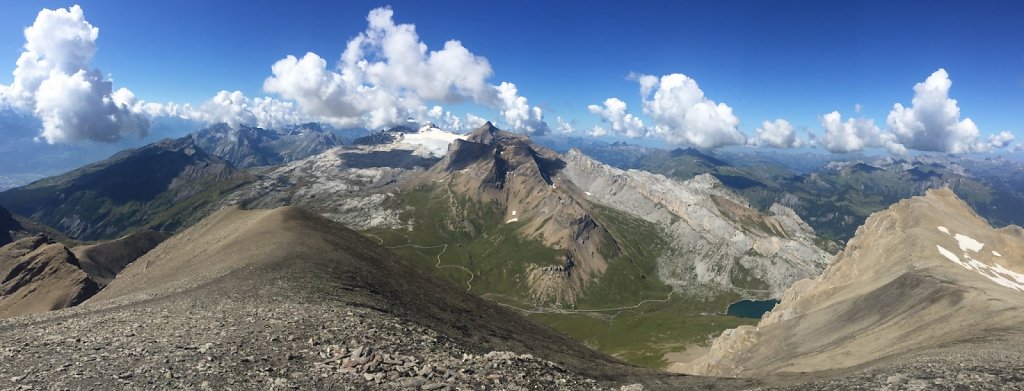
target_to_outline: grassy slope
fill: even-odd
[[[633,216],[605,207],[597,206],[595,218],[614,234],[623,250],[619,254],[605,253],[610,256],[607,272],[586,288],[574,309],[558,309],[559,312],[534,313],[527,315],[532,319],[561,331],[597,350],[642,366],[663,367],[666,363],[662,358],[665,353],[681,350],[689,344],[706,342],[709,336],[741,324],[752,324],[753,320],[713,314],[723,313],[728,304],[740,298],[731,294],[711,294],[706,300],[674,294],[657,276],[657,260],[665,243],[657,227]],[[458,265],[474,271],[471,292],[526,310],[536,306],[528,296],[525,271],[528,264],[553,265],[563,262],[563,252],[543,246],[538,240],[521,238],[515,231],[521,223],[506,224],[496,208],[462,199],[456,201],[477,234],[471,234],[468,229],[451,229],[448,224],[453,221],[446,190],[438,185],[402,192],[391,200],[391,207],[406,208],[406,217],[415,221],[412,231],[375,230],[370,233],[383,240],[383,244],[404,257],[416,261],[445,276],[458,285],[465,287],[469,276],[466,271],[452,267],[435,268],[442,244],[449,244],[441,255],[441,265]],[[635,308],[607,310],[611,308],[635,306],[645,300],[653,300]]]

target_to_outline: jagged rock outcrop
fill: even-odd
[[[37,313],[74,306],[86,300],[100,289],[100,285],[81,270],[78,260],[66,247],[45,236],[34,236],[21,239],[0,248],[0,314],[0,318]]]
[[[977,348],[978,355],[994,353],[991,347],[1022,331],[1024,296],[1024,240],[1005,231],[993,229],[949,189],[930,190],[926,195],[904,200],[870,216],[841,254],[819,277],[799,281],[784,293],[781,302],[755,326],[745,326],[723,333],[713,344],[708,354],[692,366],[675,368],[696,373],[735,376],[760,376],[768,374],[823,371],[903,362],[915,367],[918,357],[930,357],[933,367],[953,369]],[[1021,355],[1019,341],[1007,341],[1002,355]],[[916,372],[900,376],[920,377],[928,375]],[[950,350],[962,353],[951,357]]]
[[[832,255],[815,243],[820,243],[813,230],[790,209],[778,204],[771,206],[771,214],[763,214],[750,207],[744,199],[726,188],[711,175],[703,174],[686,181],[680,181],[644,171],[634,170],[623,171],[598,162],[573,149],[564,156],[566,166],[561,172],[563,177],[573,182],[590,199],[628,212],[662,226],[668,239],[669,249],[659,260],[659,276],[668,283],[684,291],[696,292],[708,286],[737,291],[748,297],[778,297],[792,282],[821,273]]]

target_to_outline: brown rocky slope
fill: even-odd
[[[414,388],[595,389],[641,382],[649,388],[724,387],[730,389],[754,384],[748,381],[719,381],[705,378],[662,374],[629,366],[592,351],[549,329],[532,323],[512,311],[479,298],[380,247],[372,241],[331,221],[292,206],[268,211],[223,210],[171,238],[126,268],[108,287],[81,306],[36,317],[0,321],[0,338],[6,342],[0,356],[0,378],[13,380],[16,385],[99,388],[236,388],[381,389]]]
[[[982,388],[1008,382],[1021,386],[1022,378],[1010,376],[1019,369],[1024,352],[1019,335],[1024,327],[1024,240],[991,227],[948,189],[936,189],[924,196],[907,199],[871,216],[834,262],[818,278],[799,281],[785,293],[782,300],[756,327],[746,326],[726,332],[714,342],[709,354],[693,365],[676,369],[704,374],[801,379],[842,376],[848,381],[858,380],[880,386],[903,388],[918,385],[940,388],[959,385]],[[852,384],[834,379],[815,384],[820,387],[837,387]],[[799,375],[810,371],[819,375]]]

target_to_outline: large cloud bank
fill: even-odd
[[[427,102],[454,103],[470,101],[496,109],[499,115],[512,130],[543,135],[549,130],[540,108],[529,104],[513,83],[503,82],[496,85],[488,83],[494,71],[487,59],[472,53],[456,40],[448,40],[441,49],[432,51],[420,39],[413,24],[395,24],[391,8],[378,8],[369,12],[367,29],[348,42],[336,68],[328,68],[328,61],[312,51],[300,57],[289,55],[272,65],[272,75],[264,81],[264,90],[296,102],[305,113],[322,118],[343,126],[361,124],[376,128],[398,123],[437,111],[427,107]]]
[[[543,134],[549,131],[542,109],[530,103],[511,82],[489,83],[494,71],[487,59],[472,53],[456,40],[447,41],[440,50],[430,50],[419,38],[413,24],[395,24],[391,8],[373,9],[367,17],[368,28],[347,42],[336,67],[315,53],[282,58],[270,67],[271,75],[263,83],[263,90],[279,97],[249,97],[239,91],[222,90],[206,101],[196,105],[139,101],[129,89],[114,90],[112,81],[90,65],[96,52],[99,29],[88,23],[80,6],[65,9],[42,10],[33,25],[25,30],[26,44],[14,71],[14,82],[8,86],[0,85],[0,108],[10,108],[32,113],[42,121],[41,138],[51,143],[88,140],[114,142],[127,135],[146,136],[150,117],[169,116],[210,123],[222,122],[273,127],[299,122],[322,121],[345,127],[380,128],[404,123],[408,120],[431,121],[449,129],[460,130],[481,122],[482,117],[471,114],[461,117],[445,110],[441,105],[471,102],[494,109],[507,129],[534,134]]]
[[[0,86],[0,109],[14,109],[35,116],[41,125],[38,139],[52,144],[84,141],[115,142],[127,136],[145,137],[149,129],[149,117],[168,116],[209,123],[221,122],[272,127],[319,120],[341,127],[381,128],[413,121],[429,121],[450,130],[465,130],[482,124],[486,119],[468,112],[461,116],[445,110],[444,106],[470,103],[493,110],[500,125],[510,130],[537,135],[550,132],[541,108],[530,103],[513,82],[493,82],[494,71],[488,59],[469,51],[459,40],[450,40],[432,50],[419,37],[414,24],[396,24],[391,7],[378,8],[368,12],[366,29],[346,42],[338,61],[329,61],[314,52],[287,56],[270,65],[270,74],[262,83],[263,91],[273,96],[250,97],[239,91],[221,90],[204,102],[189,104],[143,102],[126,88],[114,89],[113,81],[91,65],[96,54],[99,29],[88,22],[80,6],[39,12],[33,24],[24,30],[25,44],[13,70],[13,83]],[[869,148],[884,148],[896,155],[912,150],[951,153],[985,152],[1003,148],[1021,149],[1013,134],[1005,130],[983,139],[975,121],[962,116],[958,102],[949,95],[953,83],[945,69],[939,69],[914,86],[910,104],[895,103],[881,128],[870,118],[845,118],[836,110],[818,117],[823,134],[809,133],[806,142],[796,135],[795,126],[785,119],[763,121],[750,138],[739,130],[740,120],[729,105],[709,99],[694,79],[678,72],[661,76],[632,74],[628,77],[639,84],[641,115],[632,114],[625,100],[613,97],[586,108],[599,121],[586,132],[594,136],[653,137],[675,144],[707,148],[737,145],[778,148],[819,146],[836,153],[854,152]],[[576,121],[557,117],[556,128],[562,134],[576,132]]]
[[[11,107],[33,113],[43,123],[40,137],[49,143],[73,142],[85,140],[104,142],[115,142],[127,135],[146,136],[150,124],[146,116],[133,109],[137,103],[132,92],[124,88],[114,91],[112,81],[90,66],[96,52],[99,30],[87,21],[81,8],[76,5],[66,9],[40,11],[32,25],[24,30],[25,40],[24,49],[17,61],[12,85],[0,87],[0,106]]]

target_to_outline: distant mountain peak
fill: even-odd
[[[730,164],[724,161],[692,147],[684,148],[676,148],[669,153],[673,157],[690,157],[711,166],[730,166]]]
[[[342,141],[333,133],[326,131],[320,123],[311,122],[285,126],[275,129],[269,129],[240,125],[236,128],[223,123],[210,126],[192,133],[196,145],[212,154],[224,159],[239,168],[273,165],[297,160],[318,154],[336,146],[342,145]]]

